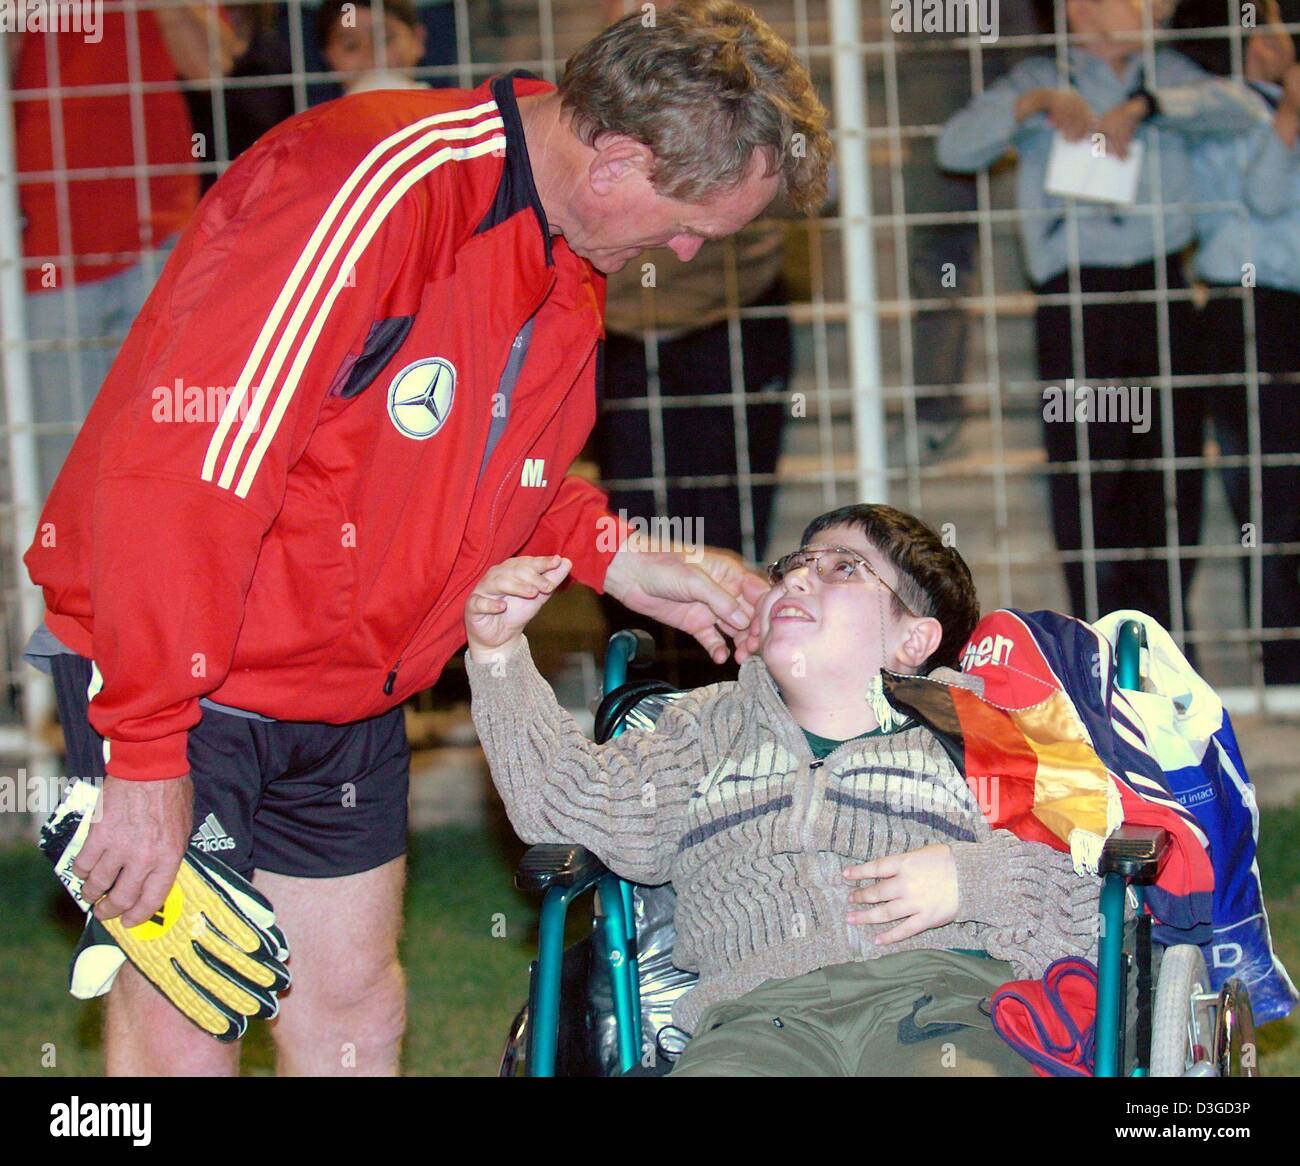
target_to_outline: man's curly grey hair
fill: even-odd
[[[748,173],[755,150],[765,159],[765,175],[781,174],[781,194],[797,210],[811,215],[824,203],[832,147],[825,128],[827,116],[807,72],[786,43],[749,8],[729,0],[688,0],[662,12],[649,5],[613,24],[571,57],[557,89],[579,138],[591,147],[607,132],[628,136],[648,146],[657,162],[650,178],[661,195],[698,204],[738,186]]]

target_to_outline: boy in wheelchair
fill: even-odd
[[[674,1023],[693,1035],[672,1076],[1031,1076],[1033,1069],[992,1031],[987,999],[1004,981],[1040,976],[1052,961],[1070,954],[1096,960],[1098,879],[1075,874],[1069,855],[991,828],[963,777],[930,731],[899,717],[884,699],[879,672],[925,673],[954,685],[979,684],[952,668],[979,615],[973,582],[963,559],[920,520],[884,505],[855,505],[821,515],[804,532],[801,548],[769,567],[771,587],[756,609],[762,648],[742,664],[737,681],[694,690],[671,702],[652,732],[630,730],[602,745],[593,744],[562,708],[532,662],[523,628],[569,571],[567,559],[515,558],[490,569],[467,603],[468,667],[476,727],[512,824],[523,841],[580,843],[623,878],[644,884],[673,883],[678,895],[674,962],[700,976],[674,1008]]]

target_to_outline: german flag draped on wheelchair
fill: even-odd
[[[885,692],[893,708],[931,729],[962,773],[990,825],[1070,853],[1077,872],[1100,876],[1098,963],[1059,959],[1040,980],[1008,982],[990,1000],[994,1029],[1043,1076],[1256,1076],[1254,1025],[1285,1016],[1298,1000],[1295,987],[1272,950],[1255,857],[1258,825],[1254,796],[1227,714],[1209,687],[1192,671],[1166,631],[1140,612],[1117,612],[1092,625],[1058,613],[1003,610],[984,616],[961,653],[962,672],[982,680],[982,692],[921,676],[886,674]],[[500,1075],[656,1075],[667,1071],[690,1037],[672,1025],[671,1008],[697,977],[673,964],[673,887],[637,887],[617,877],[581,846],[546,844],[531,847],[515,874],[517,887],[542,893],[538,960],[532,965],[529,997],[508,1032]],[[652,732],[661,712],[680,694],[660,680],[627,678],[650,665],[653,643],[644,632],[621,631],[610,639],[594,736],[598,744],[629,729]],[[563,944],[568,907],[593,890],[593,930],[566,952]]]

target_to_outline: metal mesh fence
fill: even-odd
[[[795,546],[806,521],[839,504],[886,497],[950,534],[974,571],[985,606],[1071,607],[1062,569],[1079,564],[1084,616],[1096,616],[1107,565],[1147,557],[1169,581],[1171,626],[1212,683],[1261,699],[1265,691],[1262,647],[1300,635],[1266,611],[1265,569],[1271,555],[1295,590],[1294,542],[1244,537],[1242,521],[1262,526],[1267,471],[1300,465],[1294,449],[1262,432],[1260,389],[1295,384],[1295,370],[1261,371],[1254,351],[1256,289],[1171,286],[1162,266],[1151,289],[1090,292],[1080,274],[1090,258],[1073,245],[1062,290],[1035,296],[1018,233],[1027,216],[1044,212],[1022,206],[1013,156],[964,177],[941,172],[935,147],[946,121],[1025,58],[1047,55],[1062,86],[1071,81],[1063,5],[1040,27],[1028,0],[1005,0],[996,9],[997,35],[901,30],[890,0],[764,0],[755,6],[806,62],[833,120],[839,163],[830,200],[815,219],[798,219],[774,207],[763,220],[684,265],[669,253],[648,253],[612,279],[603,416],[583,464],[630,514],[697,522],[702,541],[731,545],[754,561]],[[0,340],[4,377],[2,508],[6,753],[35,757],[52,702],[42,680],[21,662],[21,647],[42,609],[19,563],[54,475],[178,227],[154,203],[170,180],[211,183],[264,124],[340,94],[340,83],[473,86],[508,67],[556,80],[568,55],[615,15],[654,6],[570,0],[465,0],[417,5],[342,6],[353,55],[322,47],[314,5],[226,3],[240,51],[234,54],[210,6],[194,6],[183,70],[145,0],[114,0],[82,7],[102,22],[103,39],[67,53],[74,29],[9,38],[0,157]],[[1158,358],[1141,382],[1164,406],[1153,457],[1110,463],[1091,452],[1089,425],[1065,422],[1077,439],[1076,457],[1050,460],[1044,449],[1044,390],[1035,338],[1036,312],[1058,305],[1061,341],[1079,376],[1124,377],[1127,371],[1085,368],[1084,310],[1107,304],[1152,304],[1148,342]],[[1092,535],[1096,475],[1146,467],[1159,477],[1156,543],[1099,547]],[[1200,371],[1178,363],[1171,341],[1171,313],[1202,311],[1208,298],[1240,302],[1244,321],[1240,359]],[[1208,423],[1191,449],[1177,445],[1174,418],[1203,407],[1198,392],[1240,392],[1246,417],[1240,448],[1225,449]],[[1078,547],[1060,551],[1052,533],[1050,480],[1075,479],[1084,532]],[[117,213],[138,219],[142,248],[84,254],[76,241],[113,237],[101,221]],[[1201,471],[1205,520],[1188,534],[1177,473]],[[1228,38],[1233,74],[1244,77],[1248,36],[1225,4],[1225,24],[1203,35]],[[169,126],[184,139],[160,157],[154,147],[161,98],[184,97]],[[1150,216],[1159,243],[1167,205],[1158,169],[1150,197],[1126,210]],[[1062,228],[1072,240],[1098,205],[1067,199]],[[1171,34],[1152,26],[1148,8],[1141,43],[1149,69]],[[72,166],[68,155],[101,135],[102,166]],[[1200,565],[1185,596],[1179,584],[1179,562]],[[108,180],[127,184],[97,206],[92,193]],[[1271,708],[1287,708],[1290,689],[1270,687]],[[363,61],[365,78],[339,72]]]

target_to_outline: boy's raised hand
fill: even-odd
[[[572,561],[559,555],[547,556],[524,556],[508,559],[490,569],[479,582],[466,603],[465,618],[468,645],[471,658],[480,662],[486,662],[512,648],[528,623],[572,569]]]

